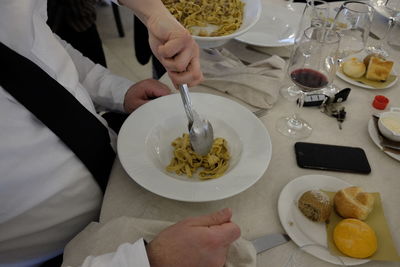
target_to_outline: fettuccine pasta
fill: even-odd
[[[183,26],[191,32],[191,34],[202,36],[218,36],[227,35],[236,31],[241,26],[243,19],[244,3],[239,0],[161,0],[167,8]],[[216,30],[210,33],[203,29],[196,33],[195,26],[206,27],[209,25],[214,25],[218,26]]]
[[[223,175],[229,166],[230,155],[227,146],[227,141],[222,138],[215,138],[210,151],[206,156],[198,156],[193,150],[190,143],[189,135],[185,133],[180,137],[176,138],[172,143],[174,156],[170,163],[165,169],[169,172],[174,172],[179,175],[183,174],[192,177],[195,172],[200,168],[199,176],[201,180],[217,178]]]

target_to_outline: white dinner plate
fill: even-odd
[[[283,226],[286,232],[299,247],[312,244],[316,244],[320,246],[314,246],[304,247],[304,251],[320,259],[331,263],[341,265],[340,260],[336,257],[331,255],[327,248],[327,240],[326,227],[324,223],[320,223],[314,222],[305,217],[299,210],[296,203],[304,192],[315,189],[335,192],[343,188],[351,186],[350,184],[340,179],[334,177],[322,175],[306,175],[297,178],[288,183],[283,189],[280,194],[278,202],[278,211],[281,223]],[[368,262],[370,260],[364,260],[345,257],[340,257],[346,265],[356,265]]]
[[[187,120],[180,95],[174,94],[155,99],[142,106],[130,115],[124,123],[118,137],[118,153],[122,166],[131,178],[144,188],[158,195],[172,199],[191,202],[202,202],[223,199],[238,194],[256,183],[266,170],[270,162],[272,150],[271,140],[267,129],[253,113],[243,106],[233,101],[223,97],[210,94],[198,93],[191,93],[192,102],[194,107],[199,114],[210,121],[214,130],[214,137],[222,137],[226,139],[231,156],[229,169],[224,175],[216,179],[202,181],[197,177],[190,178],[167,172],[165,169],[173,157],[172,141],[183,134],[188,132],[187,125]]]
[[[340,70],[339,69],[336,73],[338,77],[347,82],[353,85],[368,89],[380,90],[389,88],[396,84],[397,80],[398,82],[398,76],[397,74],[393,69],[391,74],[396,76],[396,79],[392,82],[390,83],[386,86],[382,88],[376,88],[371,86],[357,81],[353,79],[352,79],[346,75]],[[344,59],[343,62],[351,58],[355,57],[361,60],[361,61],[365,58],[366,54],[362,52],[362,53],[350,56]]]
[[[258,22],[250,29],[245,33],[235,38],[237,40],[244,43],[257,46],[266,47],[279,47],[293,45],[295,35],[305,4],[303,3],[293,3],[293,10],[286,7],[286,3],[283,2],[279,4],[272,2],[270,2],[263,4],[262,14]]]
[[[380,145],[380,141],[378,131],[374,124],[373,118],[371,118],[368,123],[368,132],[373,142],[382,150],[382,146]],[[391,157],[399,161],[400,161],[400,154],[396,154],[389,151],[382,151]]]

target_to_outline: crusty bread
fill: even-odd
[[[298,202],[298,207],[305,216],[313,221],[320,222],[324,222],[328,220],[331,213],[332,207],[329,197],[323,192],[319,190],[311,190],[302,194]]]
[[[356,78],[360,78],[361,77],[365,74],[366,70],[366,66],[365,66],[364,62],[359,61],[357,58],[351,58],[351,59],[344,62],[343,61],[342,67],[343,73],[350,77]]]
[[[368,63],[367,68],[366,74],[365,75],[366,79],[376,81],[386,81],[390,74],[394,63],[393,61],[388,61],[378,57],[372,56],[371,56]]]
[[[361,187],[353,186],[351,187],[345,188],[337,192],[334,197],[334,205],[335,209],[338,213],[340,215],[345,218],[355,218],[361,220],[365,220],[373,208],[374,202],[374,196],[370,193],[364,192]]]

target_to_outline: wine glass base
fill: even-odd
[[[291,116],[287,116],[281,118],[277,121],[276,128],[280,133],[293,139],[302,139],[306,138],[310,136],[312,131],[312,128],[307,122],[300,118],[296,116],[297,117]]]
[[[338,93],[340,90],[333,84],[330,85],[319,90],[314,92],[316,94],[320,93],[328,96],[329,97],[334,97],[336,93]]]

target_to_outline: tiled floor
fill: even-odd
[[[111,6],[98,6],[97,11],[97,26],[102,40],[108,66],[109,69],[114,73],[122,76],[134,81],[143,80],[141,79],[151,78],[152,74],[151,68],[151,64],[149,63],[143,66],[136,60],[133,43],[133,15],[131,11],[124,7],[119,7],[121,18],[125,33],[125,37],[121,38],[119,37]]]

